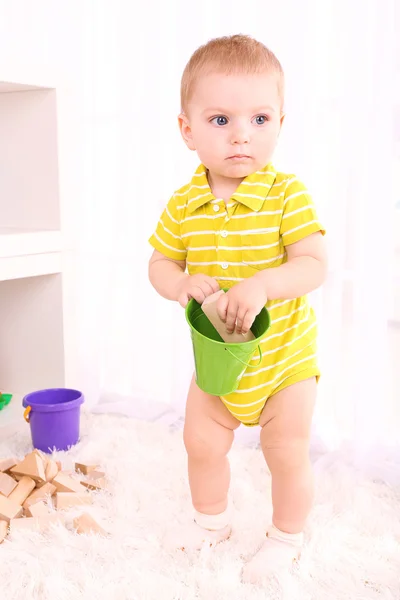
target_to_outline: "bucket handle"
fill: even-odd
[[[33,408],[29,405],[25,408],[24,415],[23,415],[26,422],[29,423],[30,423],[30,420],[29,415],[32,409]]]
[[[253,368],[257,367],[261,364],[262,360],[262,354],[261,349],[259,344],[257,347],[259,354],[259,360],[257,364],[252,365],[247,363],[243,361],[232,352],[231,351],[228,347],[225,348],[234,358],[245,366],[249,368]]]

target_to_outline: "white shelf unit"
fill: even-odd
[[[63,256],[64,246],[61,226],[58,173],[57,106],[56,90],[20,83],[0,82],[0,390],[22,395],[36,389],[65,385],[63,314]]]
[[[60,231],[32,231],[21,229],[0,227],[0,282],[12,279],[58,273],[61,272],[61,263],[62,239]]]

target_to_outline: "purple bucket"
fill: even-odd
[[[85,398],[80,391],[64,388],[39,390],[23,397],[23,405],[26,409],[24,414],[25,418],[30,424],[33,447],[47,453],[51,453],[54,449],[60,451],[67,450],[79,441],[80,421],[80,408]]]

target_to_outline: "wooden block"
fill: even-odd
[[[0,459],[0,472],[4,472],[8,471],[17,464],[18,461],[14,458],[9,458],[5,459]]]
[[[75,471],[78,472],[82,473],[86,475],[91,472],[96,470],[96,468],[100,465],[96,464],[78,463],[75,463]]]
[[[57,461],[51,457],[53,456],[48,454],[47,454],[39,450],[35,449],[33,453],[37,454],[38,457],[41,458],[42,462],[44,463],[45,471],[49,463],[52,462],[56,465],[57,465],[57,470],[58,468]]]
[[[219,300],[219,298],[225,294],[225,291],[221,289],[216,292],[206,297],[204,301],[203,300],[203,304],[208,305],[206,304],[211,304]]]
[[[82,486],[80,482],[65,474],[61,472],[53,479],[52,483],[56,488],[58,492],[84,492],[85,490],[83,486]]]
[[[3,542],[7,535],[8,531],[8,525],[7,521],[1,520],[0,521],[0,544]]]
[[[46,480],[47,482],[51,482],[58,473],[59,471],[57,463],[53,460],[52,459],[48,459],[45,469],[45,474]]]
[[[25,475],[21,475],[13,473],[11,471],[7,473],[16,480],[15,481],[19,482],[20,481],[25,477],[28,477]],[[35,481],[36,486],[42,485],[43,482],[40,483]],[[30,479],[32,479],[31,476]]]
[[[87,513],[84,513],[74,520],[74,526],[76,529],[78,534],[86,534],[93,533],[102,535],[106,536],[107,534],[105,530]]]
[[[50,513],[48,505],[43,501],[38,501],[40,502],[35,503],[28,507],[25,511],[26,516],[29,517],[43,517],[49,515]]]
[[[62,510],[67,509],[74,506],[93,504],[93,497],[89,493],[85,492],[81,493],[69,492],[58,492],[55,497],[55,505],[58,510]]]
[[[105,478],[105,472],[99,471],[92,471],[87,474],[87,480],[94,480],[102,478]]]
[[[28,517],[30,518],[26,518],[12,519],[10,521],[10,529],[11,533],[18,530],[31,530],[40,531],[40,526],[38,518]]]
[[[34,454],[36,454],[45,464],[49,460],[49,456],[42,451],[37,449],[33,449],[35,450],[31,453]]]
[[[68,469],[66,470],[62,470],[62,474],[67,476],[69,477],[73,476],[73,478],[75,477],[76,473],[74,470],[70,470]]]
[[[61,515],[55,514],[50,514],[45,516],[39,517],[29,517],[18,519],[12,519],[10,522],[10,530],[12,534],[15,531],[26,530],[42,532],[46,531],[51,525],[59,522],[64,523],[63,519]]]
[[[45,484],[50,482],[45,482],[37,483],[36,481],[36,489],[40,489],[40,488],[45,486],[43,485],[47,485]]]
[[[29,508],[34,504],[38,502],[42,501],[51,496],[56,492],[56,487],[51,483],[45,483],[43,486],[36,490],[28,496],[26,500],[23,504],[25,510]]]
[[[45,464],[43,460],[39,455],[37,451],[35,451],[30,454],[26,456],[24,460],[11,469],[11,473],[14,473],[18,475],[25,475],[30,477],[34,480],[38,482],[46,481],[45,472]]]
[[[201,306],[202,309],[223,340],[228,343],[241,343],[256,339],[250,329],[246,334],[240,334],[235,331],[232,333],[228,333],[226,329],[226,325],[220,318],[217,311],[217,303],[219,299],[225,292],[222,289],[206,298]]]
[[[82,480],[81,482],[83,486],[89,489],[94,491],[99,490],[108,491],[107,480],[103,477],[99,477],[101,478],[90,480]]]
[[[0,520],[5,520],[8,524],[11,519],[15,519],[19,518],[22,514],[22,507],[11,500],[3,496],[0,496]]]
[[[5,473],[1,472],[0,473],[0,493],[8,497],[18,484],[17,483],[14,479]]]
[[[29,477],[23,476],[14,490],[8,498],[18,505],[22,505],[35,488],[35,481]]]

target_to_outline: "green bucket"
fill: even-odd
[[[226,343],[222,339],[203,311],[200,304],[192,298],[187,305],[185,313],[187,321],[190,327],[195,362],[196,382],[199,388],[209,394],[217,396],[227,395],[237,390],[241,378],[247,367],[256,368],[261,364],[262,358],[261,349],[259,345],[260,341],[267,331],[270,325],[270,315],[264,307],[255,320],[251,329],[255,336],[254,340],[242,343]],[[248,364],[257,349],[259,353],[259,361],[255,364]]]

